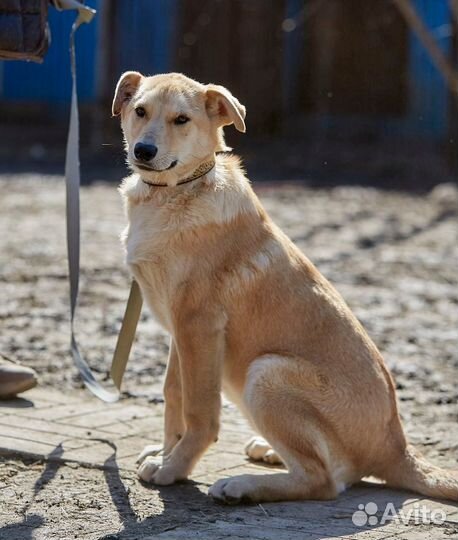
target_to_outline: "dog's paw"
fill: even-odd
[[[282,461],[278,454],[272,448],[269,444],[263,437],[255,436],[246,444],[245,448],[245,452],[250,459],[257,461],[262,461],[271,464],[277,465],[282,464]]]
[[[159,455],[162,452],[163,448],[161,445],[147,445],[139,455],[136,461],[137,464],[141,464],[145,459],[146,457]]]
[[[159,460],[150,455],[145,455],[142,460],[137,470],[137,474],[140,479],[148,483],[152,483],[155,475],[159,469],[161,465],[161,460]]]
[[[237,504],[244,501],[251,501],[249,480],[243,475],[237,477],[220,479],[211,486],[208,493],[215,501],[226,504]]]
[[[137,472],[138,477],[145,482],[160,485],[169,485],[179,480],[184,480],[187,476],[179,475],[173,467],[167,465],[163,465],[162,460],[154,456],[148,455],[143,460],[139,466]]]
[[[183,480],[187,477],[179,476],[173,468],[167,466],[163,466],[158,468],[153,477],[152,482],[157,485],[164,485],[162,486],[170,485],[180,480]]]

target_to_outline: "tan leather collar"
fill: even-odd
[[[200,178],[205,175],[209,173],[215,166],[215,160],[213,157],[211,160],[201,163],[193,173],[188,177],[178,182],[174,187],[189,183]],[[152,187],[172,187],[167,184],[161,183],[154,183],[146,181],[142,177],[142,181],[146,184]]]

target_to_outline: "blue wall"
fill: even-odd
[[[33,62],[15,61],[0,62],[1,77],[0,94],[1,98],[12,101],[44,102],[61,104],[70,101],[71,84],[69,50],[69,35],[72,24],[76,16],[74,11],[66,11],[60,12],[50,6],[49,11],[49,22],[51,30],[51,44],[43,63],[39,64]],[[98,21],[96,16],[91,23],[82,25],[76,33],[78,81],[79,96],[82,101],[90,100],[94,95],[95,88],[94,77],[96,62],[96,52]],[[97,9],[101,0],[89,0],[87,4]]]
[[[410,33],[409,74],[409,97],[408,104],[409,110],[406,125],[407,131],[419,135],[442,136],[447,132],[448,124],[448,102],[449,96],[447,86],[443,77],[432,63],[428,54],[416,36]],[[436,41],[447,58],[451,57],[452,43],[452,17],[447,0],[412,0],[415,8],[429,30],[433,31]]]
[[[117,23],[109,47],[115,55],[117,77],[126,69],[138,70],[148,74],[168,71],[172,63],[172,52],[177,18],[178,0],[88,0],[88,4],[99,10],[103,2],[116,2]],[[0,100],[5,101],[41,102],[60,106],[69,102],[71,88],[68,43],[70,29],[75,16],[74,12],[59,12],[50,6],[49,14],[52,42],[43,64],[20,62],[0,62]],[[445,83],[418,39],[411,33],[409,40],[409,87],[408,112],[402,120],[383,118],[387,132],[430,137],[442,137],[447,133],[448,111],[448,91]],[[83,102],[91,101],[96,96],[96,77],[99,28],[99,17],[96,16],[92,22],[81,26],[76,35],[79,98]],[[451,28],[451,15],[447,0],[413,0],[414,5],[427,26],[435,32],[441,48],[449,56],[452,47]],[[285,108],[297,86],[297,74],[294,70],[294,59],[301,53],[302,41],[296,32],[292,32],[285,41],[285,73],[284,80]],[[286,18],[298,13],[306,0],[288,0]]]
[[[448,133],[449,93],[445,80],[432,62],[427,52],[414,33],[410,32],[409,37],[407,112],[402,119],[387,117],[381,119],[385,133],[390,136],[396,134],[419,137],[442,138]],[[452,44],[452,14],[450,10],[448,0],[412,0],[415,9],[428,29],[432,31],[439,46],[447,58],[451,58]],[[303,43],[297,30],[286,34],[285,39],[283,89],[285,112],[292,103],[296,104],[295,95],[298,82],[295,67],[302,52]],[[285,17],[295,17],[304,10],[307,17],[307,0],[287,0]],[[323,117],[321,122],[334,124],[336,117]]]
[[[116,0],[117,18],[117,35],[112,36],[111,49],[116,56],[119,74],[129,68],[147,73],[168,71],[170,65],[172,49],[171,48],[177,0]],[[62,104],[70,101],[71,84],[69,52],[69,33],[76,14],[72,11],[59,12],[50,6],[49,13],[52,43],[42,64],[14,61],[0,62],[0,96],[1,100],[36,102],[45,102],[51,104]],[[83,102],[91,101],[96,95],[96,77],[99,28],[99,18],[97,14],[91,23],[81,25],[76,34],[78,86],[79,99]],[[103,0],[89,0],[87,4],[99,10]],[[115,0],[104,0],[111,2]]]
[[[174,30],[176,26],[177,14],[177,0],[117,0],[117,33],[116,38],[117,42],[123,45],[117,49],[119,75],[126,70],[135,70],[149,75],[170,71],[174,40]]]

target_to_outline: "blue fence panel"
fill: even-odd
[[[171,63],[173,48],[173,34],[176,24],[177,0],[116,0],[116,22],[113,35],[109,39],[108,47],[112,54],[116,54],[116,65],[119,73],[126,70],[137,70],[147,74],[169,71]],[[0,62],[0,99],[11,101],[42,102],[60,104],[69,102],[71,87],[69,55],[69,34],[76,12],[59,12],[50,7],[49,15],[52,42],[43,64],[16,61]],[[97,48],[99,33],[99,19],[96,14],[95,19],[89,24],[82,25],[76,35],[78,82],[79,97],[82,102],[92,100],[96,95]],[[92,0],[87,3],[96,9],[100,8],[103,0]]]
[[[116,41],[122,45],[116,49],[119,57],[117,62],[119,73],[126,70],[136,70],[148,75],[169,71],[172,60],[174,33],[176,26],[177,0],[122,0],[117,3],[117,32]]]
[[[409,73],[409,113],[406,122],[406,129],[411,134],[427,136],[441,137],[446,135],[449,109],[448,105],[449,95],[446,83],[443,77],[432,62],[427,52],[416,36],[412,32],[410,36]],[[431,31],[444,54],[450,59],[452,44],[452,23],[448,0],[414,0],[414,6],[427,27]]]
[[[10,61],[0,62],[0,69],[2,73],[0,89],[1,100],[34,102],[63,103],[70,101],[71,87],[69,48],[69,36],[71,27],[76,15],[76,11],[69,11],[59,12],[50,6],[49,13],[49,22],[51,30],[51,45],[42,64],[20,61]],[[83,101],[91,100],[95,93],[95,77],[97,33],[98,20],[97,15],[90,24],[83,24],[77,32],[76,37],[78,81],[79,98]],[[91,0],[86,3],[97,10],[102,0]]]
[[[173,46],[178,17],[178,0],[116,0],[116,27],[108,47],[116,56],[116,68],[120,73],[125,70],[137,70],[147,74],[151,74],[168,71],[172,63]],[[63,104],[69,102],[71,88],[68,43],[70,29],[75,16],[75,12],[58,12],[50,7],[49,15],[52,37],[52,43],[43,65],[16,61],[0,62],[0,99],[9,101],[42,102],[53,104]],[[447,133],[448,106],[449,94],[445,82],[417,37],[411,33],[409,40],[409,110],[404,120],[395,122],[385,119],[388,131],[401,131],[407,134],[440,137]],[[79,96],[82,101],[90,101],[95,97],[96,87],[97,52],[99,19],[97,15],[91,24],[81,26],[77,33],[77,63]],[[413,0],[415,8],[427,26],[432,31],[445,55],[450,56],[452,44],[451,15],[447,0]],[[297,76],[294,70],[295,60],[301,52],[300,28],[292,32],[286,37],[285,52],[285,70],[283,82],[285,93],[289,98],[293,97]],[[285,18],[291,18],[307,6],[307,0],[288,0]],[[115,0],[89,0],[88,4],[99,10],[103,1],[115,2]]]

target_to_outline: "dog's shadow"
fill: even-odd
[[[382,514],[388,504],[392,505],[392,513],[399,515],[405,501],[412,499],[414,495],[403,492],[394,492],[387,489],[385,494],[378,484],[362,482],[350,490],[351,498],[329,501],[308,501],[227,506],[216,503],[207,495],[203,493],[199,484],[189,481],[165,487],[147,485],[150,489],[158,494],[159,501],[162,505],[161,513],[139,520],[130,502],[128,491],[122,480],[116,462],[116,452],[106,461],[105,477],[112,501],[117,510],[122,528],[120,532],[100,537],[100,540],[130,540],[134,538],[153,537],[164,532],[164,538],[184,538],[198,533],[200,537],[212,539],[233,537],[274,539],[279,537],[281,532],[291,528],[293,537],[303,537],[309,540],[347,536],[357,538],[358,533],[369,532],[390,522],[382,522]],[[378,510],[376,515],[365,515],[372,518],[372,522],[360,523],[364,513],[361,509],[374,500],[377,504]],[[353,519],[357,510],[360,521]]]
[[[116,450],[109,459],[105,461],[104,475],[110,494],[111,499],[117,511],[122,527],[122,531],[101,537],[100,540],[120,540],[146,537],[190,525],[194,527],[208,527],[208,516],[212,521],[225,510],[222,506],[220,511],[209,497],[203,493],[196,482],[187,481],[169,486],[151,486],[142,482],[143,485],[158,494],[158,501],[162,506],[160,514],[155,514],[140,521],[129,499],[128,490],[122,480],[119,469],[116,463]]]
[[[212,539],[236,537],[273,539],[279,537],[281,532],[291,529],[292,537],[300,536],[312,540],[344,536],[357,537],[359,533],[383,526],[381,512],[391,503],[392,512],[399,514],[404,502],[415,496],[407,493],[380,490],[380,485],[361,483],[350,491],[348,497],[331,501],[311,501],[225,506],[215,503],[202,490],[202,485],[189,481],[167,487],[147,486],[156,493],[161,512],[140,520],[129,496],[129,490],[123,481],[117,462],[117,448],[111,441],[102,440],[114,450],[104,464],[104,475],[111,499],[121,522],[122,531],[99,536],[100,540],[129,540],[157,535],[164,533],[164,537],[181,538],[198,533],[202,538]],[[44,470],[34,485],[32,499],[25,505],[23,521],[0,527],[0,538],[11,540],[32,540],[37,530],[46,525],[44,516],[28,513],[32,502],[41,490],[52,482],[63,463],[59,459],[64,449],[59,445],[51,453]],[[372,523],[354,522],[355,511],[364,519],[362,508],[370,502],[377,504],[377,514],[372,516]]]

